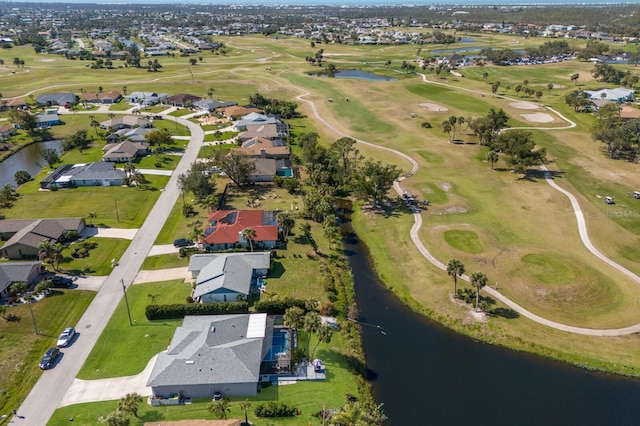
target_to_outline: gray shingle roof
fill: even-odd
[[[16,262],[0,263],[0,291],[2,291],[14,282],[27,282],[31,273],[34,268],[39,266],[41,262],[35,261],[33,262]]]
[[[258,382],[264,337],[268,331],[266,314],[244,314],[242,315],[192,316],[185,317],[182,326],[177,328],[168,350],[159,354],[146,386],[186,385]],[[260,330],[253,331],[250,325],[259,326]]]
[[[267,251],[258,253],[232,253],[205,255],[195,255],[190,258],[189,271],[199,271],[196,281],[196,288],[193,295],[196,298],[209,293],[221,290],[228,290],[246,295],[249,294],[254,269],[268,269],[270,264],[270,255]]]

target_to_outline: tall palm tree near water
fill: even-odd
[[[451,259],[447,265],[447,272],[449,276],[453,277],[454,283],[454,298],[457,298],[457,277],[462,276],[465,272],[465,268],[461,261],[457,259]]]
[[[487,277],[482,272],[476,272],[471,275],[470,279],[472,286],[476,288],[476,303],[475,310],[478,311],[479,303],[479,292],[482,287],[486,286],[487,282]]]
[[[308,340],[307,353],[310,348],[311,338],[312,334],[317,332],[321,325],[321,321],[320,317],[318,313],[314,311],[310,311],[305,315],[304,320],[304,326],[303,324],[304,329],[307,333]]]
[[[331,340],[333,329],[328,325],[323,323],[319,327],[317,331],[317,341],[311,354],[311,359],[314,359],[315,352],[317,348],[320,343],[329,343]]]

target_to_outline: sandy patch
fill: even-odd
[[[429,110],[429,111],[440,112],[448,111],[448,108],[445,107],[437,104],[429,103],[420,103],[419,105]]]
[[[57,60],[55,59],[43,58],[41,59],[37,59],[37,61],[42,62],[54,62]]]
[[[510,106],[514,108],[521,109],[530,110],[539,108],[539,106],[530,102],[522,101],[516,101],[518,102],[514,102],[510,103]]]
[[[544,113],[536,113],[532,114],[518,114],[523,118],[528,121],[539,123],[548,123],[554,121],[554,119],[551,115]]]

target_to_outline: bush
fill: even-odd
[[[432,124],[429,122],[423,122],[422,124],[421,122],[421,127],[424,128],[432,128]]]
[[[265,404],[259,404],[255,409],[255,415],[258,417],[291,417],[296,415],[298,411],[296,408],[287,406],[287,405],[279,401],[270,401]]]
[[[179,256],[182,258],[186,257],[199,252],[199,249],[196,247],[181,247],[179,250]]]
[[[287,309],[296,306],[304,310],[305,310],[305,300],[299,299],[285,298],[287,299],[283,299],[259,301],[254,304],[254,308],[256,312],[266,313],[270,315],[284,315]]]
[[[147,306],[145,312],[146,318],[149,320],[176,319],[183,318],[188,315],[206,315],[229,314],[234,314],[247,313],[250,305],[246,302],[216,302],[214,303],[194,304],[180,304],[162,305],[152,304]]]

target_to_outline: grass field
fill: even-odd
[[[38,331],[38,335],[34,334],[34,327],[28,305],[22,304],[9,308],[8,313],[17,316],[20,321],[12,321],[0,320],[0,382],[4,391],[0,395],[0,413],[7,413],[19,405],[29,392],[42,373],[38,366],[39,360],[48,348],[54,346],[58,336],[66,326],[74,326],[93,299],[95,293],[81,290],[54,290],[52,295],[32,304],[32,308]]]

